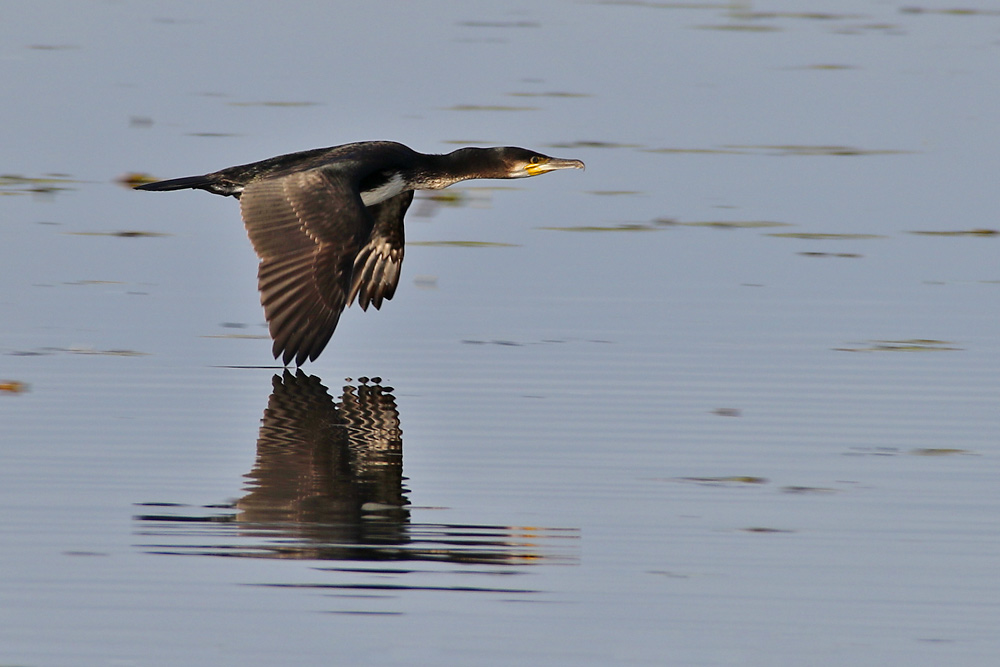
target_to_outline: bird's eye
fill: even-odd
[[[529,163],[532,164],[538,164],[542,161],[540,157],[536,155],[531,157]]]

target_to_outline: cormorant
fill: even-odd
[[[195,188],[238,198],[247,233],[259,259],[258,286],[273,345],[271,352],[287,366],[293,359],[296,365],[317,358],[331,338],[343,309],[356,299],[365,311],[370,303],[379,309],[384,299],[391,299],[397,286],[404,252],[403,217],[417,189],[441,189],[463,180],[487,178],[521,178],[567,168],[584,169],[583,161],[554,158],[517,147],[463,148],[444,155],[421,154],[397,142],[370,141],[297,152],[206,174],[143,184],[135,189],[163,191]]]

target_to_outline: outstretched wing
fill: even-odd
[[[294,359],[297,365],[316,359],[328,342],[347,303],[355,259],[363,241],[371,232],[373,221],[352,184],[346,179],[328,170],[312,170],[252,182],[245,187],[240,198],[242,215],[249,237],[260,260],[258,284],[276,359],[280,356],[286,365]]]
[[[369,240],[357,255],[354,263],[352,284],[347,300],[350,305],[356,297],[362,309],[367,310],[369,303],[379,310],[384,299],[391,299],[397,287],[404,253],[404,231],[403,218],[414,196],[413,191],[407,191],[367,208],[375,222]]]

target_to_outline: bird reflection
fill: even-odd
[[[318,377],[286,371],[272,379],[273,390],[264,413],[257,443],[257,460],[248,475],[248,493],[236,503],[238,521],[262,526],[281,524],[284,531],[315,542],[315,548],[288,554],[294,557],[322,557],[313,551],[335,542],[342,545],[393,542],[403,539],[409,515],[402,474],[402,433],[392,388],[382,386],[378,378],[360,378],[357,385],[346,385],[336,403]]]
[[[379,378],[359,378],[355,384],[349,379],[336,400],[317,377],[287,370],[271,379],[273,387],[258,434],[256,462],[246,476],[245,495],[233,503],[196,507],[174,503],[142,503],[147,512],[135,517],[143,524],[144,548],[156,553],[261,558],[370,561],[428,561],[502,565],[531,564],[568,558],[559,547],[577,542],[579,530],[520,526],[412,523],[402,467],[402,430],[392,387],[383,386]]]

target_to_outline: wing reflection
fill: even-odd
[[[388,532],[399,529],[409,518],[402,476],[402,434],[392,389],[363,377],[357,386],[346,385],[337,404],[317,377],[287,371],[273,378],[273,389],[259,430],[256,465],[247,476],[249,493],[236,503],[242,522],[262,523],[287,522],[309,531],[321,526],[324,536],[364,541],[376,533],[383,540]]]
[[[256,462],[246,477],[245,495],[231,504],[203,507],[164,503],[143,503],[147,513],[137,516],[143,537],[157,539],[139,546],[153,553],[299,559],[386,561],[434,561],[460,563],[509,564],[568,559],[560,543],[569,538],[574,545],[580,534],[576,529],[428,523],[412,523],[402,467],[402,432],[393,389],[382,385],[379,378],[359,378],[356,384],[346,384],[336,401],[318,377],[286,371],[272,378],[273,387],[258,435]]]

